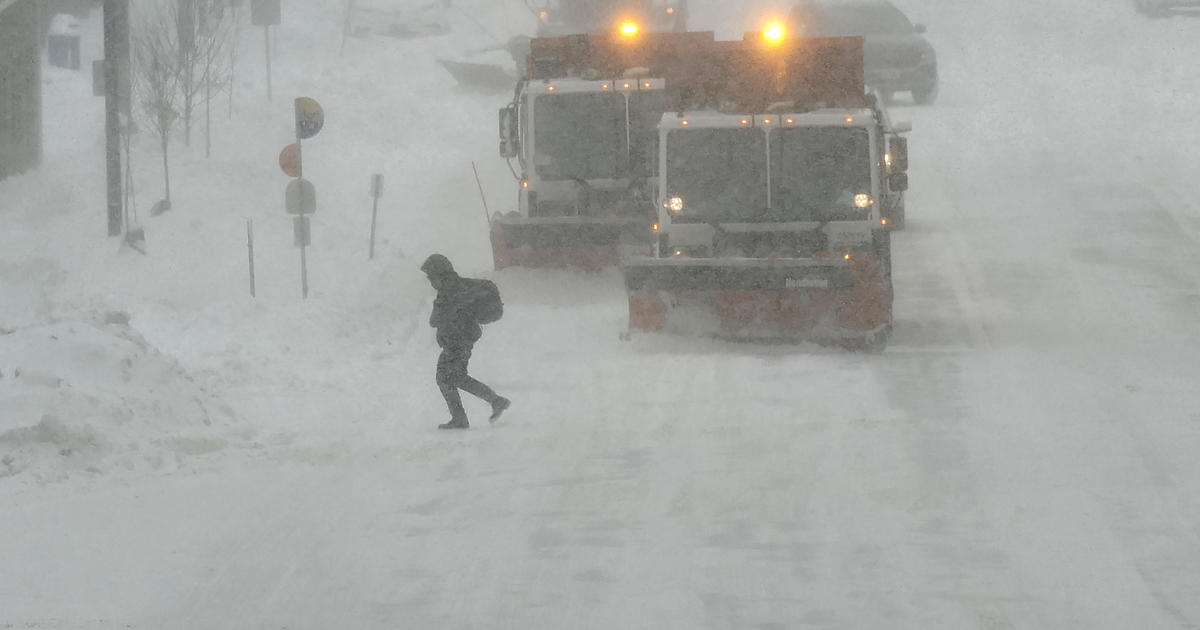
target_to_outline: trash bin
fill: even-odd
[[[58,14],[52,19],[47,40],[47,46],[48,62],[52,65],[76,70],[80,69],[80,39],[78,23],[72,16],[65,14]]]

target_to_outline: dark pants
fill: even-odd
[[[466,420],[466,415],[459,392],[460,389],[478,397],[490,404],[495,402],[499,397],[491,388],[468,375],[467,369],[473,345],[451,345],[443,348],[437,364],[436,381],[445,399],[453,420]]]

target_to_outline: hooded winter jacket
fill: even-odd
[[[437,329],[437,340],[440,347],[464,347],[472,345],[480,338],[482,332],[478,323],[477,302],[474,287],[470,280],[462,277],[454,270],[449,260],[438,253],[430,256],[422,266],[422,270],[428,275],[437,292],[429,322],[431,327]]]

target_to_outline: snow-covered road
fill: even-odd
[[[494,119],[506,95],[462,92],[431,63],[455,42],[350,41],[346,59],[335,57],[337,1],[285,8],[319,21],[280,30],[277,90],[315,95],[331,114],[329,126],[304,151],[324,203],[314,222],[312,297],[302,302],[273,157],[287,139],[287,104],[250,103],[217,146],[238,154],[215,165],[185,151],[178,160],[203,181],[180,181],[176,211],[146,222],[151,255],[145,259],[100,240],[100,202],[61,189],[50,171],[0,182],[0,213],[13,226],[2,239],[0,333],[0,547],[0,628],[947,628],[1196,628],[1200,623],[1200,345],[1200,205],[1189,194],[1200,152],[1200,126],[1189,114],[1200,92],[1200,19],[1146,20],[1122,2],[1098,9],[1083,0],[1007,4],[902,2],[938,49],[943,89],[933,107],[897,106],[892,117],[913,122],[908,228],[894,236],[896,334],[883,355],[643,336],[621,342],[627,309],[619,274],[510,269],[493,275],[506,297],[506,313],[477,346],[472,370],[516,403],[499,425],[487,426],[482,403],[468,402],[474,428],[450,435],[433,428],[445,415],[432,379],[436,348],[425,322],[432,293],[415,267],[428,252],[443,251],[468,274],[489,274],[490,253],[470,163],[476,160],[493,206],[510,201],[512,181],[495,155]],[[365,261],[366,174],[379,168],[390,176],[380,260]],[[694,0],[696,25],[726,35],[760,7]],[[243,295],[245,216],[259,228],[260,297]],[[102,182],[99,167],[74,164],[67,143],[48,130],[48,165]],[[74,89],[78,78],[52,70],[47,74],[48,108]],[[150,152],[138,173],[147,200],[157,177]],[[380,81],[399,56],[410,64],[403,82]],[[469,24],[517,25],[485,11],[482,1]]]

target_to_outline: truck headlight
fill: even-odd
[[[682,212],[685,206],[683,197],[674,196],[669,198],[664,202],[664,206],[673,214],[678,214]]]
[[[868,209],[873,205],[874,201],[871,195],[867,193],[856,193],[853,199],[855,207],[859,209]]]
[[[672,257],[679,258],[709,258],[709,247],[705,246],[694,246],[692,247],[674,247],[672,250]]]

